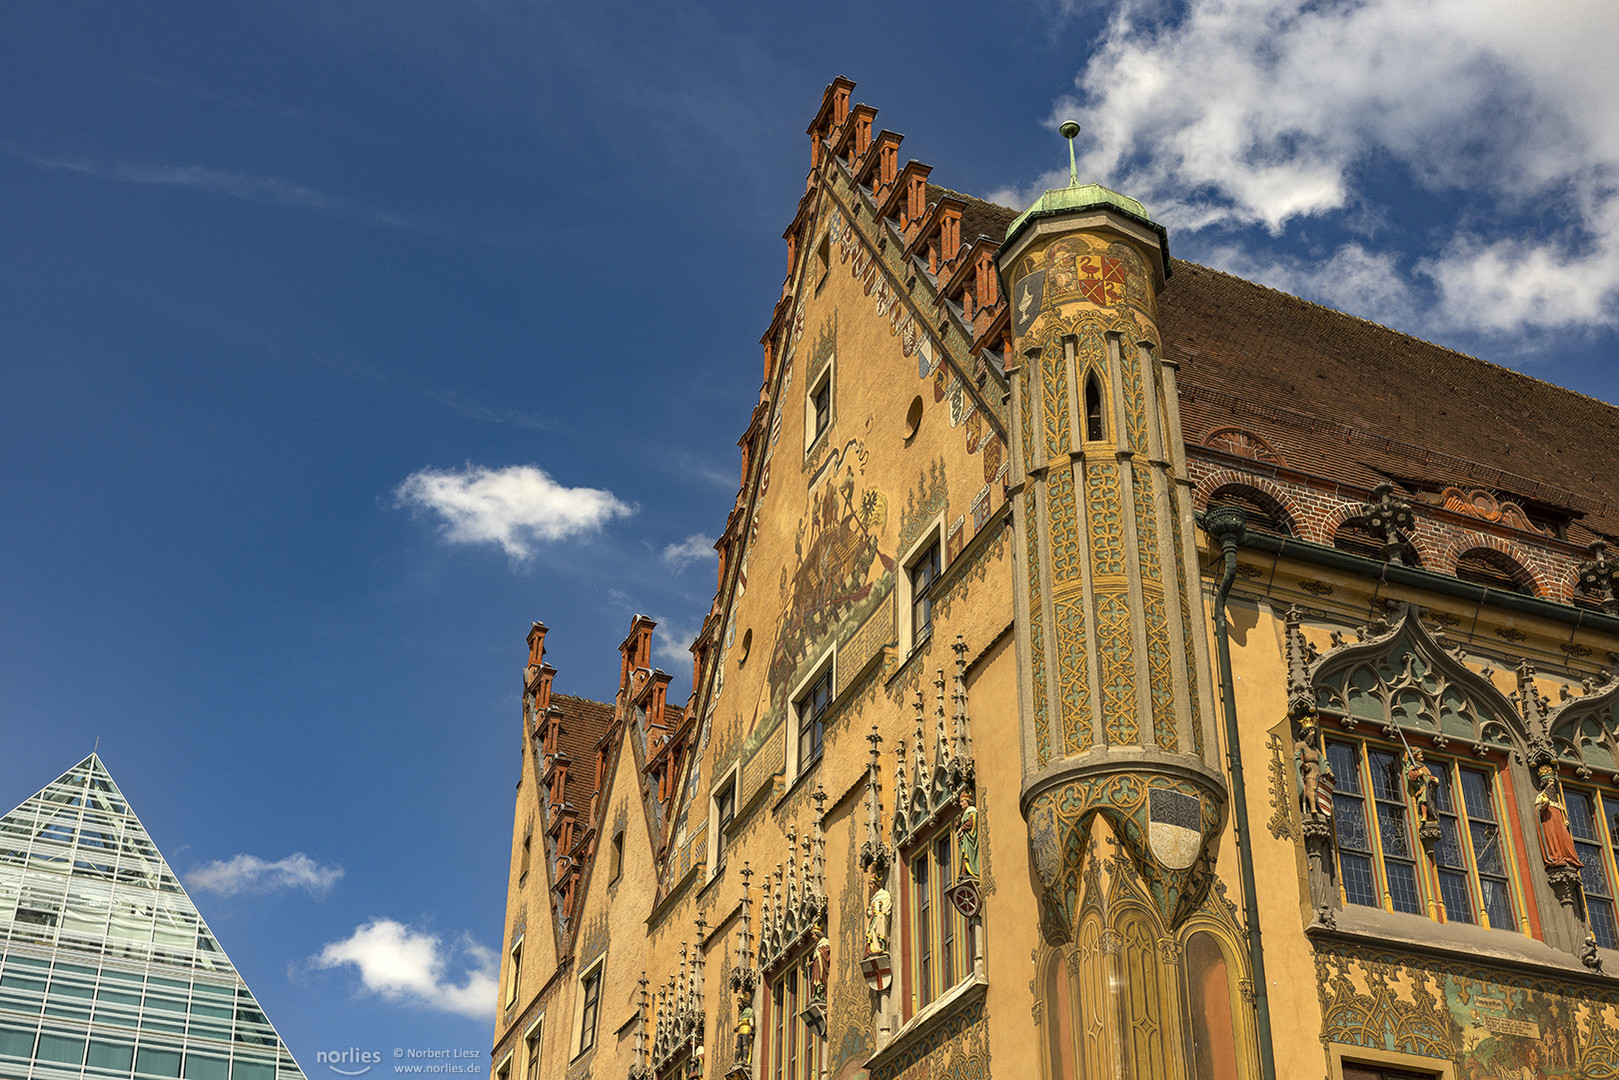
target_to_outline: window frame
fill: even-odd
[[[737,790],[740,767],[734,764],[722,773],[721,777],[711,790],[710,799],[709,840],[709,856],[710,878],[716,876],[724,864],[727,842],[726,831],[734,820],[738,803]],[[730,812],[728,816],[724,811],[728,802]]]
[[[934,592],[948,565],[945,556],[944,533],[944,516],[940,514],[926,524],[902,555],[900,563],[903,572],[897,575],[897,590],[902,611],[902,655],[907,657],[931,637],[933,629]],[[912,574],[936,549],[937,565],[931,577],[923,584],[920,597]],[[927,622],[918,627],[917,606],[919,601],[927,605]]]
[[[541,1012],[523,1033],[522,1040],[525,1051],[525,1080],[539,1080],[539,1067],[541,1060],[543,1025],[545,1013]]]
[[[1558,780],[1568,818],[1569,830],[1577,851],[1586,865],[1581,874],[1581,888],[1589,931],[1603,948],[1619,949],[1619,895],[1615,895],[1619,876],[1619,853],[1614,846],[1619,840],[1619,830],[1613,827],[1615,816],[1619,814],[1619,791],[1592,783],[1568,783],[1560,774]],[[1571,808],[1572,796],[1593,800],[1596,810],[1591,816],[1595,834],[1588,838],[1575,831],[1579,823]],[[1607,896],[1593,895],[1588,886],[1591,848],[1598,848],[1595,854],[1606,879]],[[1605,908],[1607,917],[1600,932],[1591,909],[1593,900]]]
[[[970,922],[956,908],[948,894],[956,879],[954,873],[960,853],[955,831],[961,815],[958,806],[908,843],[901,853],[903,869],[902,900],[904,907],[904,1016],[906,1020],[948,995],[953,989],[972,977],[974,971]],[[927,866],[919,882],[918,865]]]
[[[1468,759],[1423,748],[1424,765],[1435,780],[1429,802],[1442,833],[1430,856],[1421,842],[1415,799],[1404,784],[1405,747],[1400,743],[1339,731],[1321,736],[1337,782],[1333,797],[1334,848],[1342,903],[1379,908],[1389,913],[1422,916],[1437,922],[1455,922],[1522,934],[1527,919],[1522,866],[1518,866],[1510,803],[1504,788],[1506,764],[1493,757]],[[1369,861],[1374,904],[1351,897],[1344,864],[1345,855]],[[1339,810],[1350,800],[1358,803],[1367,838],[1366,849],[1345,848]],[[1410,852],[1409,858],[1385,851],[1384,822],[1378,808],[1399,809]],[[1399,906],[1394,896],[1388,867],[1390,859],[1411,871],[1415,896],[1415,911]],[[1379,793],[1373,779],[1373,753],[1393,758],[1398,798]],[[1483,871],[1479,859],[1480,831],[1493,828],[1501,873]],[[1470,803],[1464,773],[1482,775],[1493,821]],[[1347,788],[1341,761],[1332,761],[1331,746],[1348,746],[1355,752],[1357,791]],[[1485,889],[1486,879],[1498,887],[1494,897],[1506,899],[1508,919],[1499,924]],[[1468,911],[1453,911],[1454,890],[1458,880],[1465,889]],[[1445,862],[1447,846],[1453,847],[1456,861]]]
[[[624,869],[624,849],[626,829],[620,826],[614,833],[610,842],[610,862],[609,885],[615,884],[622,878]]]
[[[520,934],[512,944],[508,952],[509,966],[504,1007],[510,1009],[517,1001],[521,986],[522,959],[524,935]]]
[[[835,353],[826,359],[819,371],[808,381],[805,392],[804,437],[805,457],[809,455],[835,423],[836,411],[835,374],[837,364],[837,358]],[[825,398],[824,411],[818,407],[817,399],[824,393]]]
[[[596,1049],[601,1007],[602,984],[604,978],[606,954],[580,974],[576,1013],[575,1060]]]
[[[765,1015],[756,1038],[756,1047],[763,1043],[765,1053],[759,1069],[760,1080],[819,1080],[821,1061],[823,1056],[822,1037],[812,1030],[800,1015],[808,1000],[808,987],[801,956],[790,963],[785,963],[766,983],[764,997]]]
[[[836,699],[837,686],[835,646],[830,646],[792,690],[789,697],[791,723],[786,734],[787,783],[791,784],[815,767],[822,760],[825,727]],[[820,728],[820,737],[814,740],[814,752],[806,756],[804,752],[804,730],[807,715],[811,723]],[[826,684],[825,698],[818,713],[813,712],[813,694],[824,680]]]

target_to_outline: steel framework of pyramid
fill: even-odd
[[[92,754],[0,820],[0,1080],[54,1080],[71,1077],[207,1080],[304,1080],[303,1074],[96,754]]]

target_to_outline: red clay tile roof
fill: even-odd
[[[1238,426],[1265,439],[1291,468],[1367,489],[1386,478],[1487,489],[1585,514],[1585,524],[1601,532],[1619,533],[1619,508],[1613,504],[1610,484],[1619,471],[1619,408],[1535,378],[1196,264],[1178,261],[1158,303],[1166,356],[1179,361],[1183,428],[1187,443],[1200,445],[1212,429]]]

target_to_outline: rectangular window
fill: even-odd
[[[931,587],[938,577],[941,568],[939,543],[936,538],[907,567],[910,590],[912,639],[913,647],[927,638],[931,631],[931,618],[932,606]]]
[[[523,836],[520,858],[520,864],[519,883],[525,881],[530,869],[531,859],[532,834]]]
[[[596,1031],[599,1011],[602,970],[599,966],[586,976],[582,985],[582,1005],[579,1053],[582,1054],[594,1048],[596,1037]]]
[[[1619,928],[1615,924],[1615,910],[1613,885],[1603,853],[1602,826],[1596,808],[1599,800],[1594,795],[1577,789],[1565,787],[1564,794],[1569,826],[1579,856],[1584,865],[1581,873],[1591,933],[1602,947],[1611,949],[1619,947]]]
[[[735,786],[734,776],[728,778],[718,797],[716,820],[718,831],[716,837],[717,863],[723,862],[727,839],[727,830],[734,819],[735,811]]]
[[[817,438],[830,425],[831,387],[830,377],[821,382],[812,394],[812,414],[813,418],[812,439]]]
[[[609,884],[617,882],[623,873],[623,862],[625,833],[623,829],[619,829],[614,835],[611,842],[610,871]]]
[[[541,1024],[537,1021],[529,1030],[525,1036],[524,1042],[525,1046],[526,1080],[539,1080]]]
[[[796,703],[798,726],[798,745],[797,772],[801,773],[819,758],[822,751],[825,718],[832,699],[832,670],[829,665],[814,681]]]
[[[970,972],[970,959],[966,956],[967,936],[966,922],[949,897],[954,878],[956,852],[952,818],[927,842],[918,848],[909,863],[911,877],[909,892],[911,943],[912,998],[914,1009],[924,1008],[941,996]]]
[[[1337,784],[1333,798],[1341,884],[1348,902],[1416,915],[1440,907],[1446,920],[1515,930],[1516,925],[1507,852],[1492,771],[1444,757],[1423,762],[1433,781],[1429,789],[1429,805],[1440,832],[1433,851],[1433,874],[1417,859],[1412,828],[1419,808],[1405,775],[1407,760],[1405,749],[1329,739],[1325,748]]]
[[[510,1007],[517,999],[520,988],[522,948],[522,939],[520,938],[512,946],[509,956],[509,967],[506,1005]]]
[[[772,982],[768,999],[770,1014],[766,1030],[769,1036],[770,1059],[763,1074],[773,1080],[819,1080],[819,1039],[798,1014],[807,1002],[807,985],[801,984],[800,972],[801,964],[791,964]]]

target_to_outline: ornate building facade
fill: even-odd
[[[1170,1077],[1200,1080],[1619,1076],[1619,675],[1619,565],[1602,546],[1618,533],[1619,409],[1168,255],[1168,235],[1136,200],[1075,178],[1020,214],[937,186],[839,78],[810,122],[810,173],[787,237],[787,276],[766,333],[760,399],[741,436],[741,488],[720,537],[717,596],[694,646],[693,695],[677,707],[650,661],[651,620],[633,620],[611,703],[554,694],[541,623],[530,632],[503,969],[492,1068],[501,1080],[598,1077]]]

